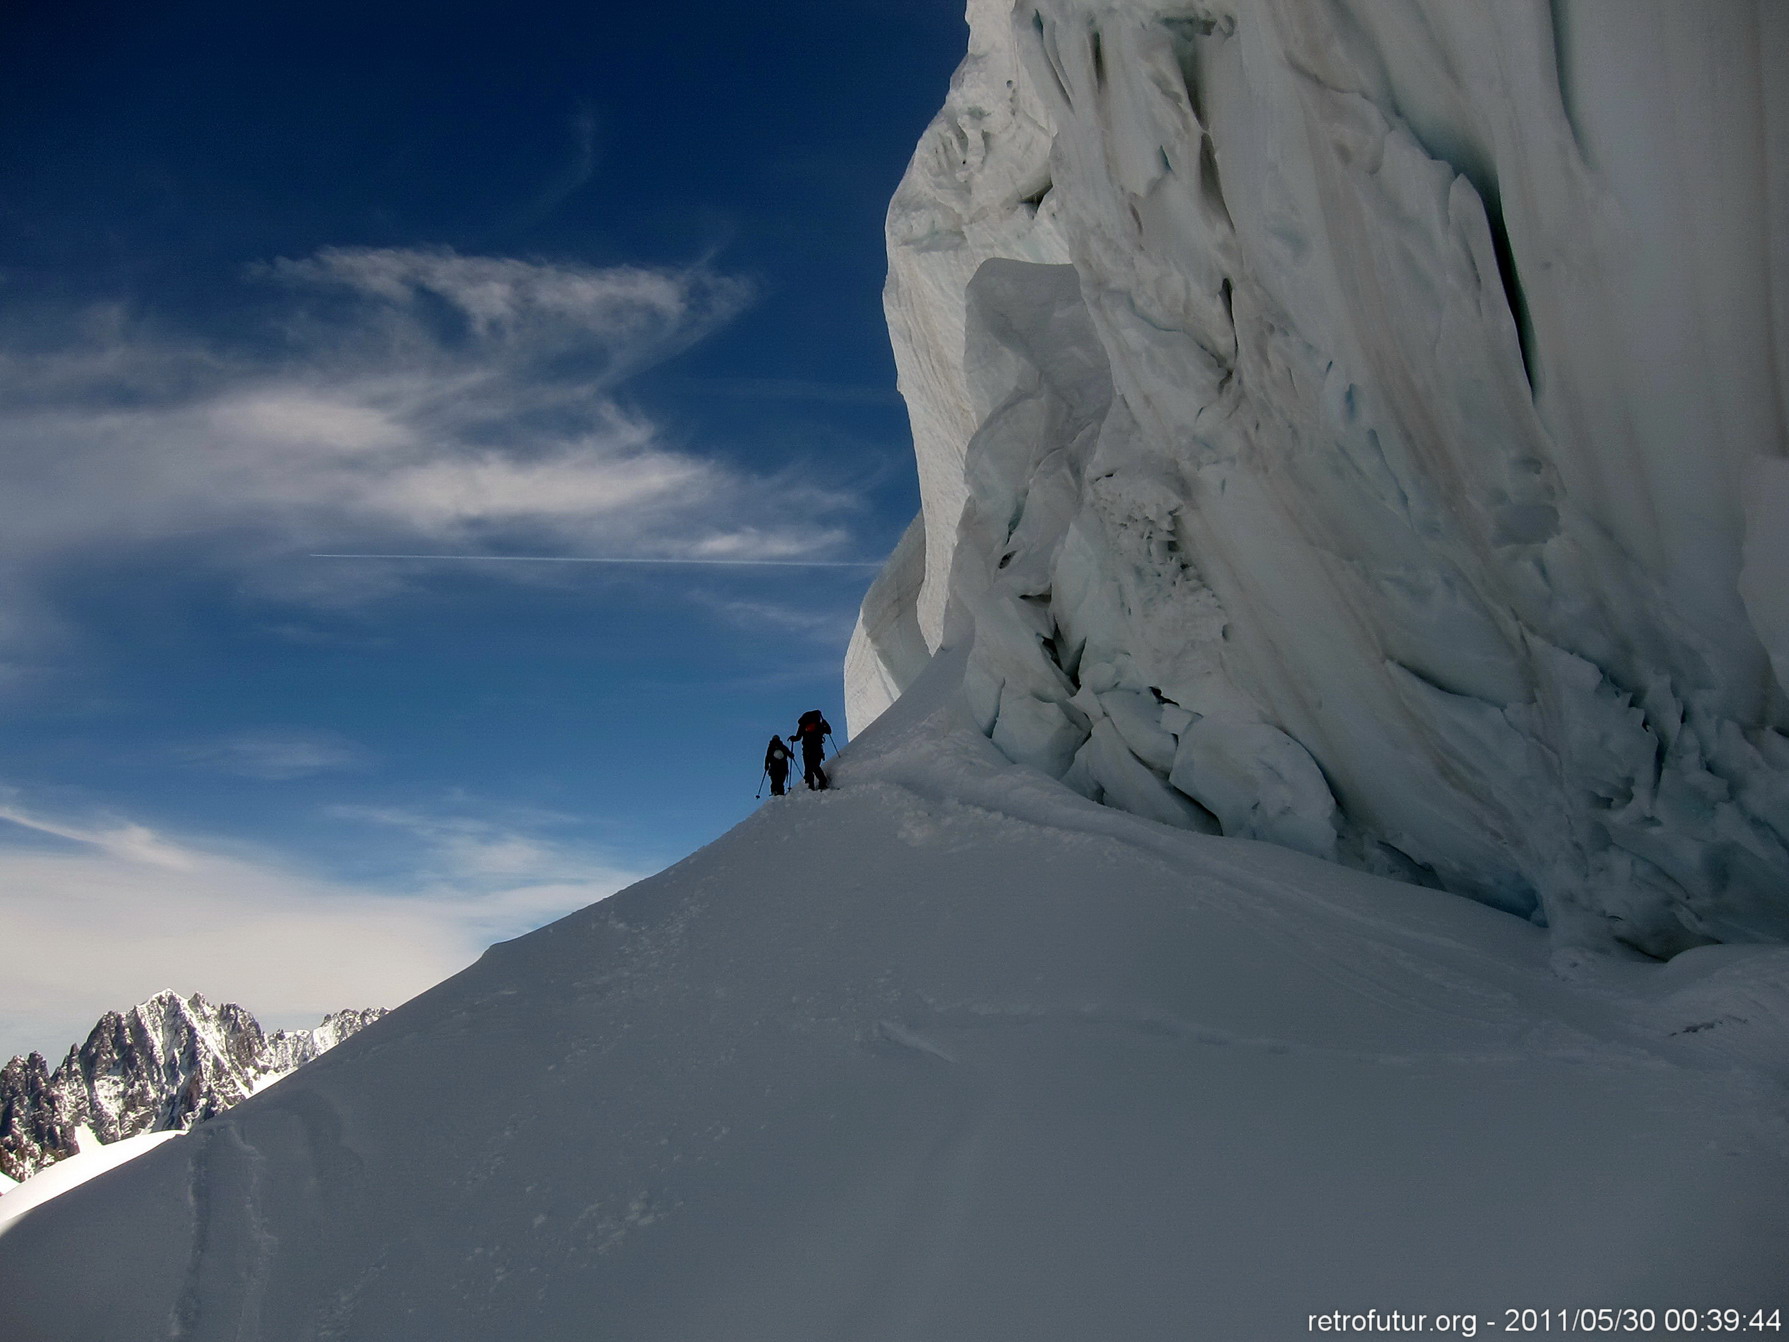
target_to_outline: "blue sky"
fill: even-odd
[[[0,1054],[65,1048],[97,1015],[166,987],[238,1000],[271,1022],[296,1025],[337,1006],[395,1002],[513,935],[684,855],[751,809],[764,738],[813,705],[840,721],[839,665],[858,598],[918,503],[881,312],[882,213],[915,141],[941,99],[966,36],[957,0],[842,0],[624,8],[537,0],[232,5],[28,0],[0,17],[0,918],[11,951],[0,987]],[[606,565],[316,559],[320,551],[802,560],[818,566]]]

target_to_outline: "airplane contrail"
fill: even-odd
[[[880,568],[883,561],[845,561],[711,558],[654,558],[632,557],[506,555],[374,553],[312,553],[307,557],[347,559],[440,560],[606,564],[837,568]]]

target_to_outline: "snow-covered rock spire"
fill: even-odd
[[[182,1131],[229,1108],[385,1014],[381,1008],[332,1012],[314,1029],[265,1033],[253,1015],[235,1003],[213,1004],[196,992],[188,998],[166,989],[125,1012],[108,1012],[53,1071],[39,1052],[13,1058],[0,1072],[0,1172],[17,1181],[77,1152],[83,1128],[102,1144],[151,1132]]]

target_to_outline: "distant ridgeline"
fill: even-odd
[[[0,1073],[0,1173],[20,1181],[77,1151],[77,1132],[86,1127],[102,1144],[150,1132],[184,1130],[227,1109],[317,1056],[385,1014],[383,1007],[330,1013],[314,1030],[264,1032],[252,1014],[233,1002],[215,1006],[197,993],[187,999],[165,990],[125,1013],[108,1012],[52,1073],[41,1053],[13,1058]]]
[[[1789,938],[1789,299],[1770,184],[1789,180],[1789,139],[1771,132],[1764,91],[1789,86],[1789,32],[1771,6],[1655,5],[1644,25],[1616,6],[1308,4],[1298,0],[1035,0],[970,0],[971,51],[890,206],[887,313],[918,459],[922,511],[867,596],[846,664],[850,728],[860,732],[947,647],[966,653],[959,705],[1005,753],[1097,801],[1181,827],[1259,840],[1474,898],[1551,927],[1559,949],[1628,947],[1662,959],[1699,944]],[[1662,70],[1695,96],[1656,97]]]

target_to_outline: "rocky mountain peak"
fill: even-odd
[[[154,1131],[182,1131],[229,1108],[385,1014],[379,1007],[332,1012],[313,1030],[265,1032],[252,1014],[236,1003],[214,1004],[197,992],[187,997],[166,989],[124,1012],[107,1012],[53,1072],[40,1052],[13,1058],[0,1072],[0,1172],[19,1181],[80,1149],[84,1130],[102,1144]]]

